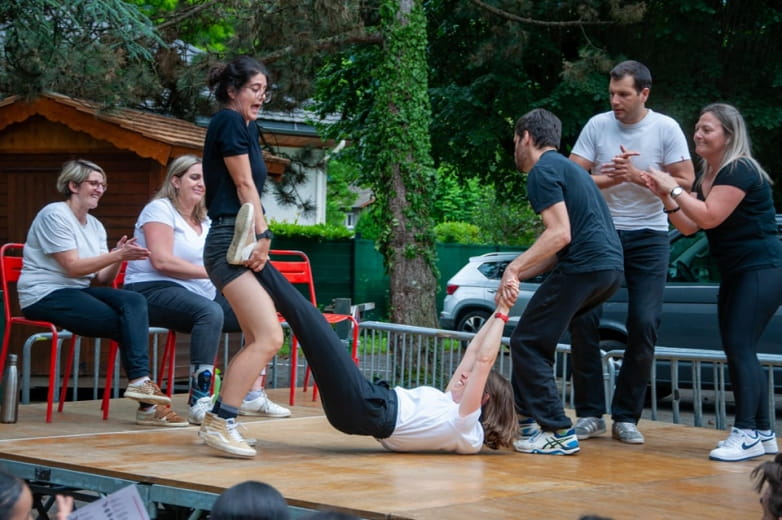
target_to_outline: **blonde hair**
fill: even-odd
[[[731,105],[723,103],[712,103],[701,110],[700,116],[710,112],[720,123],[726,136],[725,150],[720,164],[715,175],[729,166],[725,171],[730,173],[740,161],[747,163],[757,172],[760,178],[773,185],[773,182],[769,175],[751,154],[751,142],[744,119],[739,111]],[[694,187],[699,187],[705,174],[709,172],[709,166],[706,160],[701,160],[701,173]]]
[[[172,180],[175,177],[180,178],[193,166],[202,162],[201,158],[194,155],[184,155],[173,159],[169,165],[166,177],[161,188],[153,197],[153,199],[166,198],[173,204],[175,208],[179,208],[179,190],[173,185]],[[204,197],[193,209],[191,217],[198,222],[202,222],[206,217],[206,209]]]
[[[70,181],[78,185],[85,181],[94,170],[102,175],[104,184],[107,184],[107,177],[103,169],[95,163],[81,159],[67,161],[63,166],[56,183],[57,191],[64,195],[66,199],[69,199],[73,193],[70,189]]]

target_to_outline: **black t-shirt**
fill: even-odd
[[[257,126],[254,122],[247,124],[239,113],[231,109],[223,109],[213,116],[208,127],[204,146],[203,161],[204,178],[206,187],[206,203],[209,217],[213,219],[223,216],[236,216],[241,205],[239,201],[235,185],[224,162],[224,157],[228,157],[247,154],[249,158],[253,180],[260,196],[267,176],[267,170],[261,151]]]
[[[544,153],[528,174],[527,188],[529,201],[537,214],[563,200],[567,209],[571,230],[571,243],[558,253],[558,263],[557,268],[566,273],[577,273],[607,270],[623,271],[623,260],[622,249],[610,213],[603,197],[596,185],[585,170],[557,152],[552,150]]]
[[[740,159],[720,169],[712,186],[724,185],[736,187],[746,194],[736,208],[719,226],[705,231],[708,239],[711,253],[717,261],[722,277],[734,273],[779,266],[782,266],[782,244],[778,236],[773,199],[770,184],[760,174],[752,163],[744,159]],[[700,200],[706,200],[699,186],[697,193]]]

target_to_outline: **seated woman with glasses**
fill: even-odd
[[[170,400],[149,377],[147,303],[142,296],[134,292],[107,287],[114,280],[123,261],[144,259],[150,255],[149,250],[136,244],[136,240],[123,236],[110,252],[107,247],[107,233],[100,221],[90,214],[105,193],[107,185],[106,174],[100,166],[84,160],[66,162],[57,180],[57,188],[66,200],[48,204],[37,214],[29,230],[23,253],[23,266],[17,286],[21,311],[27,319],[51,322],[80,336],[112,339],[119,343],[121,360],[129,383],[124,395],[141,403],[135,418],[138,424],[158,426],[186,426],[188,422],[170,410]]]

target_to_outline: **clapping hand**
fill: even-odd
[[[128,239],[126,235],[123,235],[121,239],[118,241],[114,251],[120,251],[121,260],[125,261],[130,260],[139,260],[148,258],[150,255],[149,249],[140,246],[136,243],[136,239],[135,237]]]

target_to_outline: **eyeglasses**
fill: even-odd
[[[104,192],[107,190],[107,184],[104,183],[100,181],[94,180],[86,180],[82,182],[89,184],[92,188],[96,189],[100,187]]]
[[[272,98],[272,90],[267,86],[262,87],[258,85],[251,85],[251,86],[244,87],[248,89],[257,97],[262,96],[263,102],[265,104],[270,102]]]

